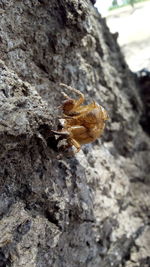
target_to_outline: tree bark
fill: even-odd
[[[134,76],[129,70],[114,37],[110,33],[105,22],[89,0],[27,0],[23,1],[3,0],[0,3],[0,24],[1,28],[0,37],[0,120],[0,213],[1,217],[0,230],[0,266],[27,267],[45,267],[49,266],[62,267],[100,267],[119,266],[132,267],[147,267],[150,263],[149,251],[150,245],[149,211],[150,197],[149,191],[150,153],[149,137],[143,130],[139,122],[144,108]],[[83,146],[79,153],[71,157],[57,150],[57,140],[50,130],[57,130],[58,107],[62,102],[60,82],[73,86],[85,94],[87,103],[95,101],[105,107],[110,117],[104,134],[102,138],[91,144]]]

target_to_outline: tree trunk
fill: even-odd
[[[49,266],[58,267],[107,267],[111,266],[140,267],[145,267],[149,265],[150,234],[149,221],[149,212],[150,196],[149,192],[150,152],[149,137],[143,130],[139,122],[143,111],[143,106],[135,79],[125,62],[114,37],[109,31],[105,22],[89,0],[26,0],[22,1],[9,0],[1,0],[0,5],[0,24],[1,28],[0,37],[0,120],[0,213],[1,217],[0,230],[0,266],[27,267],[45,267]],[[102,138],[91,144],[83,146],[80,152],[71,157],[65,152],[59,152],[57,139],[50,130],[57,130],[58,107],[62,102],[60,82],[71,85],[84,93],[87,103],[94,101],[104,106],[110,117],[106,129]],[[73,93],[65,92],[73,97]]]

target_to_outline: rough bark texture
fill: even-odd
[[[0,0],[0,55],[1,59],[0,66],[0,214],[1,218],[0,229],[0,266],[8,266],[45,267],[49,266],[62,267],[99,267],[124,267],[148,267],[150,263],[150,235],[149,212],[150,196],[149,192],[150,182],[149,178],[150,168],[149,162],[150,154],[149,136],[143,131],[139,122],[144,108],[135,82],[125,62],[114,37],[110,33],[104,21],[93,6],[92,1],[84,0],[17,0]],[[70,84],[84,93],[88,102],[94,100],[103,105],[108,111],[110,118],[103,138],[92,144],[85,145],[81,151],[73,157],[67,157],[56,152],[56,145],[55,140],[50,134],[51,129],[56,129],[57,107],[62,103],[61,89],[58,82]]]

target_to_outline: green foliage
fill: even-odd
[[[133,7],[135,6],[133,5],[139,2],[143,2],[148,1],[150,0],[124,0],[124,3],[122,5],[118,5],[118,4],[117,0],[113,0],[112,5],[109,9],[109,11],[119,8],[129,5],[130,5]]]
[[[118,6],[118,4],[117,0],[113,0],[112,5],[112,7],[114,7]]]

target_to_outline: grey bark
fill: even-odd
[[[143,130],[139,122],[143,110],[143,106],[134,77],[126,64],[114,37],[110,33],[105,22],[98,13],[90,1],[80,0],[28,0],[22,1],[8,0],[0,0],[0,7],[0,59],[0,181],[0,266],[27,267],[33,266],[42,267],[52,266],[59,267],[101,266],[130,267],[145,267],[150,265],[150,244],[149,209],[150,199],[149,188],[150,184],[149,177],[150,167],[149,163],[150,153],[149,137]],[[57,129],[57,108],[62,102],[60,82],[71,85],[83,92],[88,103],[94,100],[103,105],[108,111],[110,117],[103,137],[92,144],[85,145],[79,153],[72,157],[57,151],[57,143],[50,130]]]

